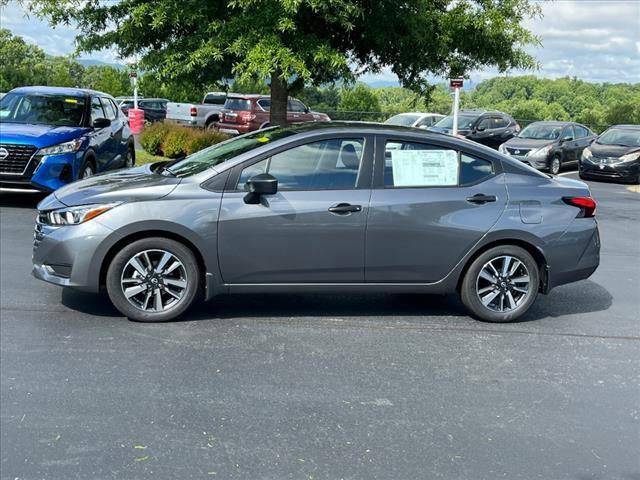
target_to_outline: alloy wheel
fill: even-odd
[[[184,296],[187,289],[188,281],[184,265],[175,255],[167,251],[158,249],[142,251],[133,256],[124,266],[121,277],[121,289],[126,299],[137,309],[147,312],[163,312],[176,306]]]
[[[550,173],[556,176],[559,172],[561,167],[561,161],[559,157],[556,156],[552,158],[550,165]]]
[[[92,165],[88,164],[83,169],[81,178],[84,179],[91,177],[94,175],[94,171]]]
[[[490,310],[501,313],[513,311],[522,303],[530,292],[531,282],[529,271],[523,262],[512,256],[505,255],[494,258],[485,264],[480,271],[476,280],[476,293],[481,303]]]
[[[131,150],[128,150],[126,158],[125,168],[132,168],[134,165],[134,159],[133,154]]]

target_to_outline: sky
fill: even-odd
[[[640,0],[560,0],[550,1],[537,0],[542,8],[544,18],[527,20],[526,27],[541,38],[543,47],[527,49],[538,59],[541,66],[537,72],[510,72],[511,75],[532,73],[540,77],[552,78],[574,76],[587,81],[616,83],[623,82],[640,83]],[[0,27],[10,29],[13,33],[21,36],[28,42],[39,45],[46,53],[53,55],[65,55],[74,52],[74,38],[77,32],[74,27],[58,27],[53,29],[46,22],[28,16],[18,3],[10,1],[7,6],[0,8]],[[377,75],[364,75],[361,80],[371,84],[397,83],[397,77],[387,70]],[[114,51],[107,50],[84,55],[80,58],[91,58],[110,63],[115,62],[121,63]],[[470,81],[475,84],[499,74],[494,69],[471,72]]]

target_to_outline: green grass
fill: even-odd
[[[152,155],[143,150],[136,150],[135,154],[136,156],[136,165],[141,165],[149,163],[152,163],[160,161],[168,160],[167,158],[159,156]]]

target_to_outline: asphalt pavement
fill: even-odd
[[[456,296],[384,295],[331,296],[319,295],[264,295],[223,297],[199,306],[180,322],[141,325],[124,319],[103,296],[62,290],[30,276],[35,195],[0,193],[0,474],[2,479],[356,479],[640,479],[640,191],[624,185],[589,182],[598,205],[602,242],[602,264],[591,279],[559,288],[540,298],[521,322],[506,324],[478,323],[467,316]]]

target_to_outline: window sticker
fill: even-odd
[[[390,150],[393,170],[393,183],[395,187],[445,186],[455,186],[458,182],[458,156],[456,151],[452,150]]]
[[[65,98],[65,102],[68,103],[77,104],[78,102],[78,100],[74,98]]]

